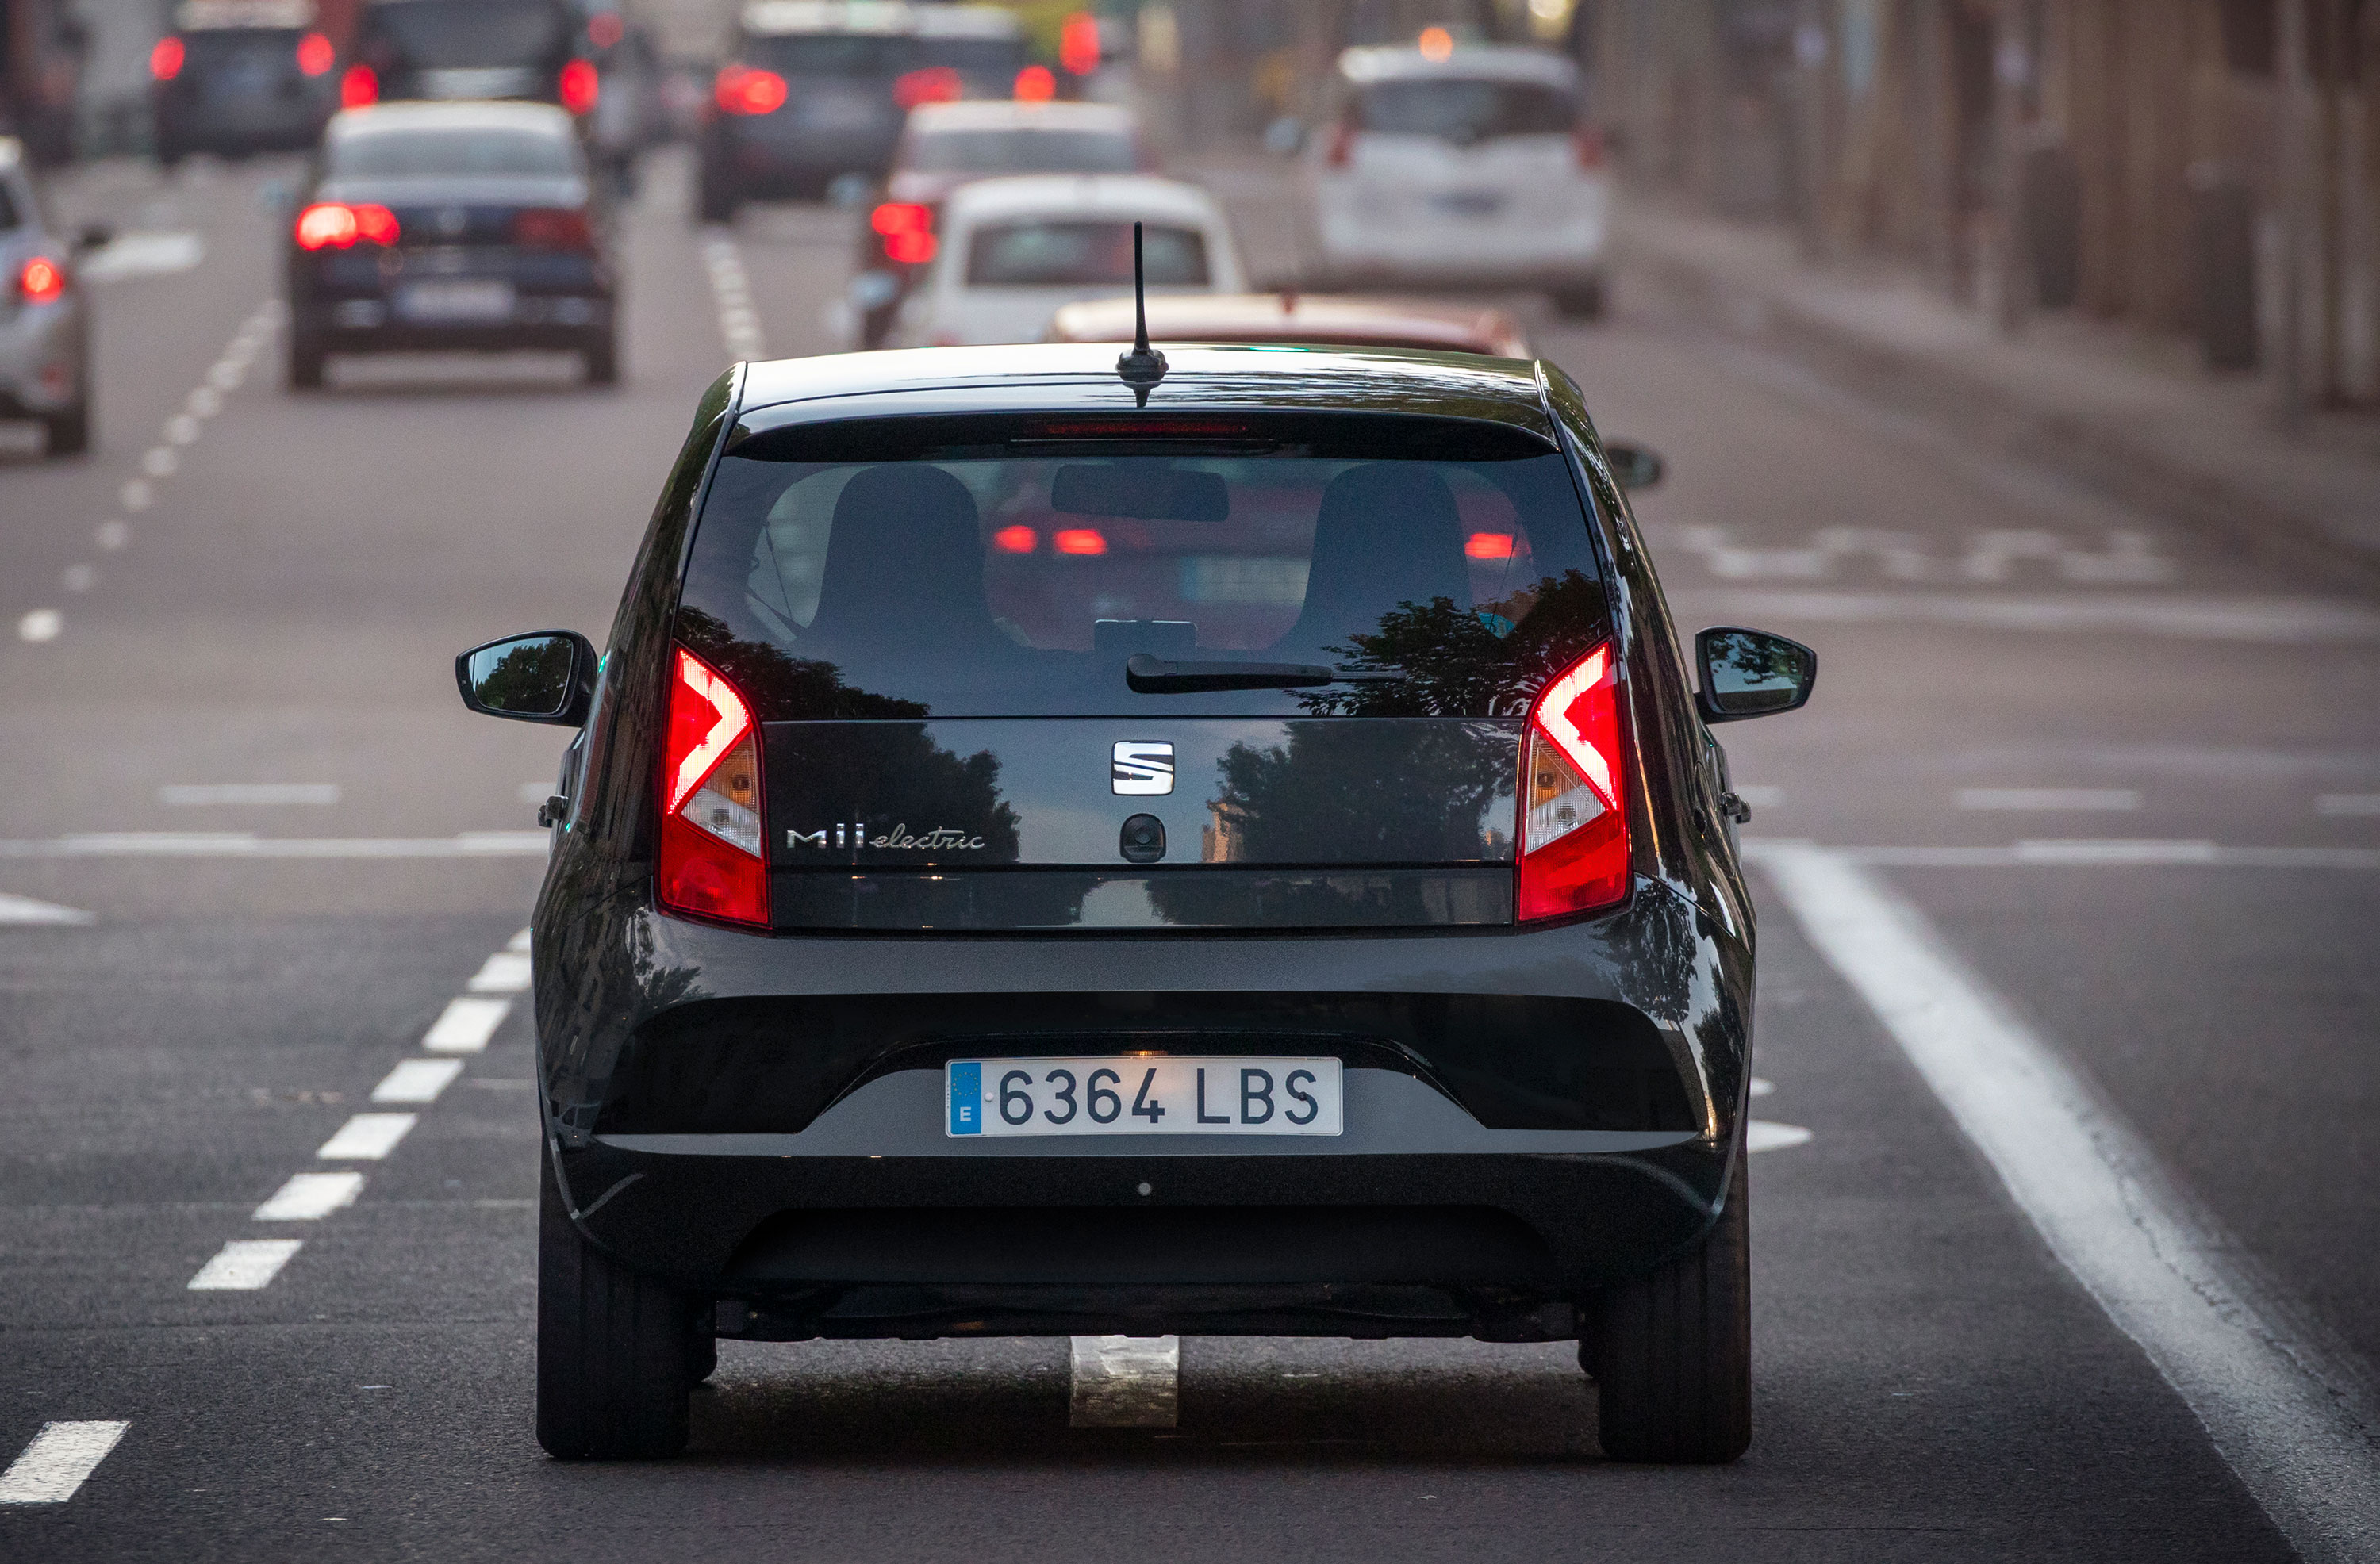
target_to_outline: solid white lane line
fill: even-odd
[[[451,1000],[423,1039],[423,1049],[435,1053],[480,1053],[511,1008],[509,1000],[459,997]]]
[[[547,831],[465,832],[450,838],[266,838],[251,832],[115,832],[84,833],[51,839],[0,839],[0,858],[125,857],[242,857],[262,859],[488,858],[548,855],[552,846]]]
[[[1178,1420],[1179,1344],[1178,1337],[1075,1336],[1070,1340],[1072,1381],[1070,1425],[1076,1427],[1174,1427]]]
[[[231,1240],[186,1284],[189,1291],[257,1291],[268,1286],[302,1246],[302,1241],[298,1239]]]
[[[506,949],[489,955],[479,971],[468,981],[467,988],[472,993],[519,993],[530,987],[531,964],[529,955]]]
[[[0,1505],[61,1504],[70,1498],[121,1439],[129,1425],[126,1421],[49,1422],[0,1478]]]
[[[2380,612],[2364,604],[2329,600],[2229,598],[2159,592],[2099,590],[2041,598],[1961,591],[1888,592],[1807,590],[1735,590],[1690,588],[1670,594],[1682,617],[1737,622],[1768,619],[1818,623],[1943,624],[1993,630],[2158,635],[2180,638],[2283,644],[2380,640]]]
[[[1849,862],[1876,867],[2201,867],[2230,868],[2380,870],[2380,848],[2227,847],[2203,841],[2052,839],[1994,846],[1850,846],[1827,849]],[[1757,863],[1775,852],[1811,845],[1805,840],[1749,838],[1742,843],[1745,858]]]
[[[338,804],[342,793],[337,783],[234,782],[228,783],[169,784],[158,788],[159,802],[172,806],[329,806]]]
[[[762,359],[768,356],[759,316],[754,309],[748,276],[731,233],[722,227],[707,230],[701,241],[704,264],[712,288],[721,333],[731,358],[739,360]]]
[[[55,639],[63,629],[63,616],[59,610],[42,608],[27,612],[18,621],[18,635],[20,640],[29,644],[42,644]]]
[[[524,928],[510,939],[505,947],[506,951],[518,952],[528,952],[531,947],[533,933],[532,928]]]
[[[334,1136],[318,1149],[317,1158],[323,1159],[382,1159],[394,1149],[418,1122],[418,1115],[410,1112],[369,1112],[353,1115]]]
[[[2380,794],[2333,794],[2321,795],[2316,800],[2317,813],[2326,817],[2348,817],[2380,816]]]
[[[2020,841],[2013,849],[2019,862],[2050,864],[2211,864],[2217,860],[2218,849],[2212,842],[2117,839],[2056,839]]]
[[[1742,802],[1755,809],[1783,807],[1787,802],[1787,790],[1781,786],[1756,784],[1737,784],[1731,789]]]
[[[2142,798],[2138,791],[2127,789],[2028,788],[1996,788],[1973,787],[1958,789],[1954,798],[1959,808],[1972,810],[2034,811],[2129,811],[2140,808]]]
[[[401,1061],[374,1087],[370,1099],[376,1103],[397,1103],[431,1104],[463,1071],[463,1062],[456,1059],[413,1059]]]
[[[0,893],[0,925],[30,926],[87,926],[95,921],[93,915],[88,912],[9,894]]]
[[[2380,1425],[2360,1402],[2353,1379],[2325,1364],[2319,1346],[2289,1328],[2289,1315],[2231,1255],[2235,1251],[2171,1184],[2143,1143],[2097,1101],[2095,1091],[1949,950],[1925,917],[1869,872],[1836,852],[1798,844],[1764,853],[1765,868],[1815,946],[1868,1004],[2063,1263],[2190,1405],[2221,1453],[2299,1552],[2311,1561],[2374,1558],[2380,1550],[2380,1468],[2364,1430]]]
[[[1749,1083],[1749,1096],[1756,1097],[1771,1095],[1776,1089],[1774,1083],[1768,1080],[1755,1076]]]
[[[252,1219],[262,1221],[318,1220],[355,1201],[363,1187],[364,1175],[358,1171],[303,1172],[293,1175],[272,1197],[255,1210]]]
[[[1806,1144],[1814,1138],[1813,1132],[1803,1127],[1760,1120],[1750,1120],[1746,1125],[1747,1150],[1754,1154],[1794,1147]]]

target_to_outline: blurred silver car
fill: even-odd
[[[45,426],[48,453],[54,455],[78,455],[87,450],[91,440],[90,326],[83,293],[74,278],[74,252],[104,240],[104,233],[94,228],[73,244],[47,224],[21,142],[0,137],[0,418],[35,418]]]

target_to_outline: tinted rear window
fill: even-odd
[[[967,253],[966,282],[973,286],[1038,286],[1130,285],[1134,279],[1132,226],[1129,223],[1039,220],[987,225],[973,231]],[[1144,244],[1146,279],[1148,285],[1207,286],[1211,281],[1204,235],[1187,229],[1147,224]]]
[[[788,76],[890,78],[914,65],[915,43],[904,38],[868,34],[815,33],[752,37],[747,40],[737,56],[747,64]]]
[[[1508,136],[1568,134],[1574,127],[1578,114],[1576,100],[1567,92],[1540,85],[1485,79],[1433,79],[1377,84],[1363,91],[1356,102],[1356,120],[1362,129],[1376,132],[1439,137],[1457,140],[1474,140]]]
[[[258,62],[276,67],[296,68],[298,44],[305,34],[295,30],[212,29],[188,31],[181,35],[186,51],[186,69],[211,71],[247,62]]]
[[[406,0],[371,8],[367,24],[368,31],[406,64],[419,68],[522,67],[542,64],[560,53],[565,45],[566,19],[558,7],[543,0]]]
[[[683,594],[679,634],[743,685],[769,720],[917,716],[1363,713],[1476,717],[1516,714],[1552,666],[1581,654],[1609,631],[1587,524],[1563,458],[1507,431],[1483,448],[1470,427],[1360,421],[1270,449],[1022,441],[920,446],[911,451],[880,423],[854,437],[829,427],[760,438],[722,461],[698,529]],[[1405,679],[1318,688],[1147,696],[1127,688],[1123,663],[1136,650],[1170,659],[1403,669]]]
[[[335,138],[328,149],[327,172],[334,178],[450,176],[565,177],[577,172],[577,147],[567,137],[512,128],[451,128],[389,130]]]
[[[997,39],[926,37],[914,42],[916,63],[922,67],[944,67],[988,79],[1012,77],[1028,62],[1022,41]]]
[[[970,129],[940,131],[911,136],[902,166],[922,172],[989,175],[1046,173],[1131,173],[1138,167],[1137,149],[1130,136],[1086,130]]]

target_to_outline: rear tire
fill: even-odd
[[[591,337],[583,351],[586,377],[589,383],[601,386],[616,385],[621,378],[616,332],[604,332]]]
[[[43,418],[46,455],[55,457],[81,455],[88,452],[91,443],[91,423],[90,404],[87,399]]]
[[[586,1242],[571,1220],[559,1191],[551,1157],[542,1151],[538,1303],[537,1438],[549,1454],[563,1460],[656,1459],[678,1455],[688,1440],[693,1317],[691,1299],[667,1285],[618,1265]]]
[[[1566,318],[1588,321],[1600,321],[1608,311],[1608,289],[1604,279],[1597,275],[1555,290],[1552,298],[1558,311]]]
[[[325,384],[327,352],[319,340],[310,334],[293,329],[288,339],[287,353],[287,384],[290,389],[300,391],[320,389]]]
[[[1581,1352],[1582,1365],[1598,1381],[1599,1441],[1607,1457],[1617,1461],[1718,1464],[1734,1461],[1747,1449],[1751,1436],[1748,1200],[1744,1150],[1739,1146],[1723,1215],[1702,1244],[1649,1273],[1605,1290]]]

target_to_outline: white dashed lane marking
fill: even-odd
[[[363,1173],[348,1172],[303,1172],[293,1175],[274,1194],[254,1211],[253,1219],[262,1221],[308,1221],[320,1219],[355,1202],[364,1186]]]
[[[88,912],[13,895],[0,894],[0,926],[87,926],[94,921],[93,915]]]
[[[239,782],[232,783],[169,784],[158,788],[159,802],[171,806],[329,806],[338,804],[342,793],[335,783]]]
[[[1174,1427],[1178,1420],[1180,1348],[1178,1337],[1075,1336],[1070,1341],[1072,1388],[1069,1423],[1075,1427]]]
[[[460,996],[451,1001],[423,1038],[423,1049],[433,1053],[477,1053],[484,1050],[494,1031],[509,1012],[511,1000]]]
[[[463,1070],[462,1061],[455,1059],[414,1059],[402,1061],[374,1087],[370,1099],[376,1103],[401,1103],[426,1104],[433,1102]]]
[[[1795,1147],[1808,1143],[1814,1138],[1812,1131],[1800,1126],[1753,1119],[1746,1125],[1746,1145],[1748,1152],[1755,1154]]]
[[[408,1112],[369,1112],[353,1115],[334,1136],[318,1149],[317,1158],[337,1160],[358,1159],[383,1159],[398,1146],[418,1121],[418,1115]]]
[[[63,615],[58,610],[43,608],[28,612],[18,620],[18,634],[19,640],[29,644],[43,644],[56,639],[63,628]]]
[[[531,979],[530,960],[528,954],[508,950],[491,954],[466,986],[471,993],[517,993],[528,989]]]
[[[714,297],[722,337],[733,360],[757,360],[768,357],[760,321],[754,307],[748,275],[731,233],[722,227],[707,230],[702,240],[702,255]]]
[[[71,1498],[121,1439],[130,1425],[123,1421],[49,1422],[0,1477],[0,1505],[61,1504]]]
[[[516,952],[528,952],[530,948],[534,930],[528,928],[524,928],[516,933],[507,943],[505,950]]]
[[[187,1283],[188,1291],[259,1291],[269,1285],[302,1246],[302,1241],[294,1239],[231,1240]]]
[[[2128,811],[2139,809],[2143,796],[2133,789],[2019,788],[1970,787],[1957,790],[1954,800],[1961,809],[1982,811]]]

